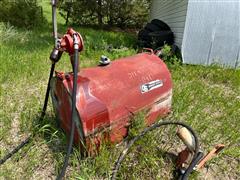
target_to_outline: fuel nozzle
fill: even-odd
[[[191,152],[194,152],[195,144],[195,140],[193,136],[189,131],[190,130],[188,130],[184,127],[179,129],[178,128],[177,135],[183,142]]]

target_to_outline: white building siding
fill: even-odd
[[[193,0],[189,0],[186,22],[186,27],[184,32],[184,36],[182,44],[182,49],[183,59],[184,63],[191,64],[197,64],[210,65],[215,63],[224,65],[228,67],[239,67],[240,41],[240,1],[238,0],[233,1],[211,0],[199,1]]]
[[[169,25],[171,29],[174,33],[175,37],[175,42],[178,47],[181,48],[181,47],[183,36],[185,25],[186,16],[188,3],[188,0],[152,0],[151,11],[150,16],[151,20],[154,19],[159,19],[163,21]]]

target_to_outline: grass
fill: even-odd
[[[7,27],[0,23],[0,106],[0,158],[30,133],[36,133],[34,140],[0,167],[0,179],[46,179],[56,177],[62,165],[66,147],[66,138],[62,131],[56,126],[51,103],[48,108],[47,115],[41,123],[38,119],[43,102],[50,65],[49,55],[53,46],[51,35],[51,24],[46,24],[44,28],[27,31]],[[209,170],[208,177],[213,177],[217,179],[225,178],[237,179],[240,175],[240,136],[239,132],[240,126],[240,70],[224,69],[218,66],[207,67],[167,63],[172,75],[174,87],[172,112],[168,118],[184,121],[191,125],[199,135],[202,149],[208,152],[216,143],[225,143],[226,149],[220,154],[208,163]],[[174,137],[175,128],[170,127],[150,133],[135,146],[123,164],[119,176],[125,179],[148,179],[155,178],[159,179],[172,177],[172,170],[173,166],[172,159],[165,151],[173,153],[176,149],[181,147],[181,143]],[[85,49],[81,55],[81,67],[95,66],[102,54],[106,55],[111,59],[131,55],[137,52],[134,48],[135,40],[134,36],[124,33],[109,32],[84,28],[75,27],[83,36],[85,43]],[[105,144],[98,156],[80,160],[78,150],[74,148],[67,174],[68,179],[107,179],[111,172],[111,168],[124,144],[117,146]],[[57,66],[56,70],[71,71],[71,66],[68,58],[65,54]],[[42,1],[45,15],[49,22],[51,8],[46,2]],[[59,23],[59,32],[63,34],[66,30],[64,24]],[[192,175],[193,179],[201,178],[203,173]],[[140,121],[143,118],[136,118]],[[136,133],[135,129],[132,134]],[[64,20],[60,18],[60,22]]]

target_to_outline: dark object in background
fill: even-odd
[[[145,29],[151,32],[153,32],[157,31],[161,29],[160,27],[156,25],[151,23],[147,23],[147,26],[146,24]]]
[[[156,32],[152,32],[148,34],[150,37],[151,42],[158,47],[163,46],[165,44],[167,44],[172,45],[174,42],[174,36],[172,31],[154,31]]]
[[[138,36],[138,40],[149,40],[149,35],[147,35],[151,32],[150,31],[146,29],[143,29],[139,31]]]
[[[150,48],[155,49],[164,45],[164,44],[173,45],[174,43],[174,35],[170,28],[167,24],[162,21],[157,19],[154,19],[150,22],[152,23],[147,23],[147,24],[143,29],[139,31],[138,36],[138,45],[141,47]]]
[[[166,30],[167,31],[171,30],[169,26],[164,22],[160,20],[156,19],[153,19],[151,22],[151,24],[157,25],[161,30]]]

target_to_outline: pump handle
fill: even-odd
[[[58,39],[57,34],[57,17],[56,13],[57,9],[57,0],[51,0],[52,8],[52,20],[53,32],[54,42],[54,46],[57,50]]]

